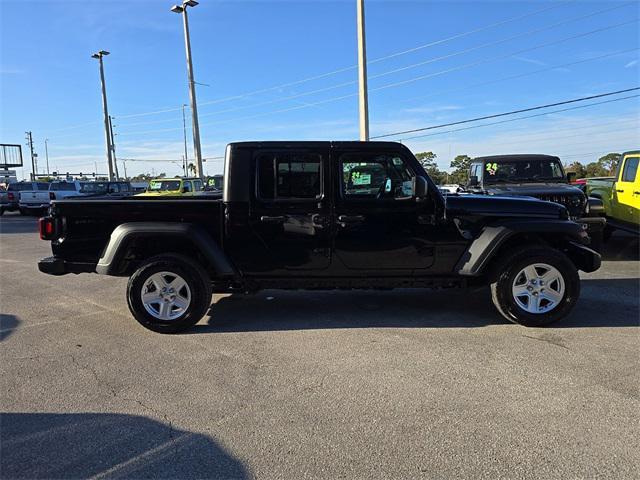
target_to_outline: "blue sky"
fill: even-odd
[[[586,1],[539,2],[379,1],[366,1],[371,131],[372,136],[637,86],[640,81],[638,21],[640,2]],[[184,148],[180,106],[188,100],[181,17],[169,11],[172,1],[57,0],[12,2],[0,0],[0,143],[24,143],[24,131],[32,130],[42,172],[44,165],[44,139],[48,137],[50,170],[67,171],[106,171],[98,65],[89,55],[100,49],[110,50],[105,65],[110,112],[115,118],[117,156],[127,159],[179,160]],[[198,90],[202,143],[208,174],[221,172],[224,145],[230,141],[265,139],[358,139],[356,54],[355,1],[230,1],[204,0],[189,13],[195,68]],[[404,140],[414,151],[433,150],[444,168],[454,155],[529,152],[558,154],[566,161],[593,161],[603,152],[639,148],[638,97],[524,120]],[[178,174],[178,162],[127,162],[128,174],[151,171]]]

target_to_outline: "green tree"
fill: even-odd
[[[577,178],[583,178],[587,177],[587,169],[584,165],[577,161],[576,161],[566,167],[566,172],[575,172]]]
[[[608,175],[608,171],[598,162],[590,162],[586,167],[586,177],[600,177]]]
[[[453,170],[450,176],[450,182],[457,184],[465,184],[468,182],[469,174],[472,158],[467,155],[458,155],[451,161],[450,166]]]
[[[613,175],[621,158],[621,153],[608,153],[608,154],[599,158],[598,162],[607,173],[604,175]]]
[[[442,184],[447,174],[439,169],[436,161],[437,155],[432,152],[420,152],[415,155],[417,159],[431,178],[436,184]]]

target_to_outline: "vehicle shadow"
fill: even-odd
[[[0,314],[0,342],[4,341],[7,337],[11,335],[20,322],[20,320],[15,315],[9,314]]]
[[[6,212],[0,219],[0,234],[9,234],[38,233],[38,225],[36,217],[26,217],[18,215],[13,215],[9,216]]]
[[[640,237],[623,232],[615,232],[609,240],[609,241],[604,244],[602,252],[602,260],[609,261],[636,261],[640,260]]]
[[[209,478],[246,479],[251,477],[242,463],[207,436],[174,429],[170,426],[141,416],[121,414],[99,414],[95,413],[61,414],[1,413],[0,420],[2,426],[0,466],[1,478],[80,478],[97,477],[120,478]]]
[[[368,328],[474,328],[490,325],[510,323],[500,317],[491,303],[488,287],[470,290],[456,291],[401,290],[391,291],[336,291],[322,292],[265,291],[251,296],[232,295],[220,299],[211,307],[207,323],[196,325],[185,334],[301,330],[311,329]],[[582,297],[569,317],[552,325],[553,328],[613,327],[631,327],[639,325],[640,297],[640,279],[582,279]]]

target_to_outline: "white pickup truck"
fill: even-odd
[[[49,208],[50,200],[57,200],[70,197],[84,195],[81,192],[82,184],[78,181],[55,181],[48,185],[48,189],[44,190],[26,190],[20,192],[19,205],[20,212],[23,214],[37,213]]]

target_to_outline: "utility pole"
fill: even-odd
[[[124,177],[125,180],[129,180],[128,179],[126,168],[126,159],[121,160],[123,161]]]
[[[358,45],[358,65],[359,87],[359,119],[360,141],[369,141],[369,124],[368,101],[367,72],[366,47],[365,26],[365,21],[364,0],[357,0],[357,23]]]
[[[186,120],[185,111],[186,104],[183,104],[182,107],[183,124],[184,142],[184,152],[183,167],[184,175],[187,176],[188,151],[187,146]]]
[[[45,151],[46,161],[47,175],[51,174],[50,173],[49,166],[48,147],[48,139],[45,139]]]
[[[104,118],[105,136],[108,167],[109,180],[113,181],[114,177],[112,159],[112,151],[110,134],[109,123],[109,118],[104,73],[103,60],[103,56],[110,55],[108,51],[102,50],[92,55],[91,57],[99,60],[101,84],[102,90],[102,98]]]
[[[195,7],[199,3],[194,0],[184,0],[182,5],[174,5],[171,9],[172,12],[182,14],[183,20],[188,77],[190,102],[192,117],[192,123],[194,147],[194,154],[196,161],[196,176],[203,179],[203,170],[201,150],[201,146],[199,128],[195,87],[192,62],[191,48],[188,21],[187,7]]]
[[[119,175],[115,150],[115,145],[113,129],[112,121],[112,117],[110,115],[109,118],[109,125],[111,144],[112,154],[112,158],[113,164],[115,168],[115,172],[116,180],[119,180]]]
[[[26,133],[27,145],[29,146],[30,150],[31,159],[32,167],[31,181],[35,181],[35,176],[37,172],[36,170],[34,153],[33,146],[32,131],[27,131],[29,132],[24,132]]]

